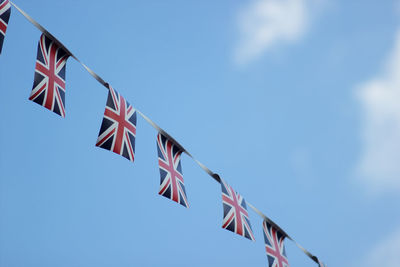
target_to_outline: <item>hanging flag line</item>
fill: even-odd
[[[246,202],[250,208],[251,208],[261,217],[266,221],[271,224],[274,228],[278,230],[286,237],[290,240],[295,243],[295,245],[303,251],[308,257],[321,266],[321,261],[316,256],[312,254],[303,247],[298,243],[281,228],[275,223],[265,215],[259,210],[247,201]]]
[[[48,37],[54,41],[55,41],[57,45],[61,48],[68,54],[84,67],[96,80],[108,89],[108,84],[98,75],[92,70],[88,67],[82,62],[73,54],[56,38],[41,25],[36,21],[29,15],[21,9],[15,4],[11,1],[9,1],[20,13],[38,29]]]
[[[22,15],[38,29],[44,34],[55,42],[61,48],[68,54],[84,67],[87,72],[101,84],[109,90],[109,84],[91,69],[80,60],[56,38],[34,19],[15,4],[11,1],[9,1]],[[192,155],[176,140],[147,116],[137,109],[136,110],[139,115],[149,123],[155,130],[163,135],[173,142],[174,142],[176,146],[191,158],[210,176],[219,183],[221,184],[221,180],[220,176],[212,171],[206,166],[198,160]],[[269,223],[286,237],[296,244],[296,246],[302,250],[306,255],[320,266],[324,266],[322,262],[316,256],[312,254],[303,247],[298,243],[291,237],[280,227],[273,221],[264,214],[254,206],[247,201],[246,200],[247,205],[254,211],[262,218]]]

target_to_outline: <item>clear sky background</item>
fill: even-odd
[[[79,58],[104,78],[132,104],[151,118],[173,136],[198,159],[220,175],[250,202],[275,221],[295,239],[330,266],[370,267],[375,266],[400,267],[400,163],[400,2],[368,0],[321,0],[121,1],[14,0],[17,4],[58,38]],[[13,8],[0,61],[0,111],[2,115],[0,137],[0,267],[213,266],[267,266],[260,216],[249,210],[256,243],[222,229],[221,187],[186,156],[182,156],[182,166],[190,208],[186,209],[158,194],[159,182],[155,130],[139,117],[137,125],[136,158],[133,164],[124,158],[95,146],[108,92],[72,58],[67,61],[66,80],[66,115],[65,119],[28,100],[32,88],[39,31]],[[291,266],[317,266],[288,239],[285,246]]]

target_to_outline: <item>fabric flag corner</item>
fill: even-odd
[[[0,55],[2,51],[2,48],[6,32],[8,25],[9,20],[11,13],[11,6],[9,0],[0,0]]]
[[[176,202],[187,208],[189,207],[185,189],[182,170],[181,163],[181,159],[182,151],[179,146],[169,139],[160,133],[158,133],[157,138],[158,161],[160,174],[160,187],[159,194]]]
[[[268,267],[289,267],[289,263],[286,254],[284,243],[284,238],[287,237],[274,227],[268,222],[264,219],[263,225],[263,229],[265,245],[267,255],[268,259]]]
[[[222,228],[226,229],[251,240],[255,241],[250,222],[245,199],[239,194],[229,185],[222,179],[221,180],[222,199],[223,205],[223,219]]]
[[[66,64],[69,54],[58,46],[56,42],[48,37],[43,33],[40,38],[38,45],[37,59],[35,68],[34,83],[29,100],[41,105],[59,115],[65,118],[65,86]]]

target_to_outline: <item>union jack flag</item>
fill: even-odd
[[[136,126],[137,117],[135,109],[115,90],[109,85],[109,91],[102,123],[96,145],[104,149],[112,151],[124,157],[133,162],[134,160],[135,148]]]
[[[11,12],[11,6],[9,2],[9,0],[0,0],[0,54],[2,50],[2,47],[6,32]]]
[[[273,227],[271,224],[264,220],[263,225],[264,238],[265,242],[265,246],[269,264],[268,267],[289,267],[289,263],[287,258],[285,249],[284,245],[284,241],[285,235]]]
[[[69,56],[69,54],[61,48],[51,39],[44,34],[42,34],[39,41],[33,88],[29,99],[65,118],[65,82],[66,62]]]
[[[250,222],[245,199],[241,195],[234,191],[234,189],[223,180],[221,179],[222,198],[224,215],[223,221],[222,228],[229,230],[247,238],[254,241],[255,239],[252,230]]]
[[[158,159],[160,174],[160,189],[159,194],[176,202],[184,206],[185,207],[189,207],[186,194],[184,183],[182,170],[181,163],[181,155],[183,151],[173,142],[166,137],[160,133],[158,133],[157,138]]]

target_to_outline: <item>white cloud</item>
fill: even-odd
[[[359,266],[368,267],[384,266],[387,267],[396,267],[400,266],[400,226],[396,231],[383,240],[374,247],[372,249],[368,254],[367,259]]]
[[[383,73],[377,77],[365,83],[358,88],[358,97],[361,102],[364,112],[362,138],[362,154],[357,169],[360,178],[367,183],[369,189],[375,192],[381,192],[389,190],[400,190],[400,31],[398,32],[394,49],[389,58],[385,69]]]
[[[306,31],[309,20],[309,5],[313,0],[252,0],[251,4],[246,8],[240,12],[238,19],[238,24],[240,35],[240,39],[235,51],[235,61],[239,64],[245,64],[261,56],[264,52],[280,43],[286,43],[293,42],[301,38]]]

